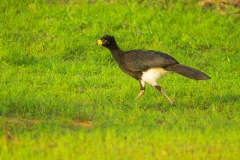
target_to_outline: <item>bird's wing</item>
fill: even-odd
[[[124,59],[125,64],[127,68],[133,71],[144,71],[150,68],[165,67],[175,64],[178,64],[177,60],[174,59],[174,58],[167,54],[160,52],[149,50],[131,50],[133,51],[129,51],[125,52]]]

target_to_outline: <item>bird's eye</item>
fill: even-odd
[[[106,44],[108,41],[104,39],[102,39],[102,44]]]

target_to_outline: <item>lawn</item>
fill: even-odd
[[[240,46],[240,10],[238,6],[230,3],[210,3],[180,0],[166,1],[150,0],[146,1],[136,0],[123,1],[85,0],[1,0],[0,9],[0,153],[0,159],[23,160],[34,159],[39,160],[94,159],[172,159],[237,160],[240,155],[240,96],[239,92],[240,72],[239,54]],[[201,70],[210,76],[212,80],[202,81],[195,81],[173,73],[167,75],[161,78],[158,83],[172,99],[177,100],[176,105],[172,106],[158,91],[148,85],[145,94],[138,100],[134,99],[139,92],[139,84],[136,80],[125,74],[120,70],[108,50],[94,43],[105,34],[113,35],[123,50],[142,49],[158,50],[170,54],[181,63]]]

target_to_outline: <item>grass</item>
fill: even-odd
[[[240,145],[239,75],[240,25],[238,8],[228,7],[221,10],[212,8],[203,8],[193,1],[120,1],[78,1],[74,0],[66,1],[55,0],[43,1],[30,1],[24,0],[17,2],[10,0],[1,0],[0,13],[0,124],[0,159],[77,159],[219,159],[238,159]],[[126,50],[142,48],[162,51],[170,54],[182,63],[199,69],[207,73],[212,79],[208,81],[194,81],[175,74],[170,74],[160,79],[159,83],[172,99],[178,100],[177,106],[171,106],[167,100],[153,88],[147,86],[147,91],[141,99],[135,100],[139,90],[139,83],[120,71],[108,50],[95,45],[95,41],[106,34],[114,35],[122,49]]]

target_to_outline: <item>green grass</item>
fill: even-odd
[[[0,124],[0,159],[22,160],[31,159],[61,160],[66,159],[202,159],[237,159],[240,155],[240,111],[239,107],[240,99],[239,89],[240,71],[239,57],[240,43],[240,25],[239,10],[233,7],[227,7],[222,10],[211,8],[203,8],[193,1],[165,1],[95,1],[59,0],[33,1],[23,0],[18,2],[11,0],[2,0],[0,7]],[[208,74],[212,79],[208,81],[194,81],[175,74],[169,74],[159,80],[159,84],[171,98],[178,101],[176,106],[171,106],[165,98],[153,88],[148,86],[145,95],[138,100],[134,100],[139,91],[139,85],[137,81],[121,72],[114,61],[109,51],[102,47],[95,45],[95,41],[106,34],[114,35],[120,46],[123,50],[138,49],[151,49],[169,53],[180,62],[201,70]]]

